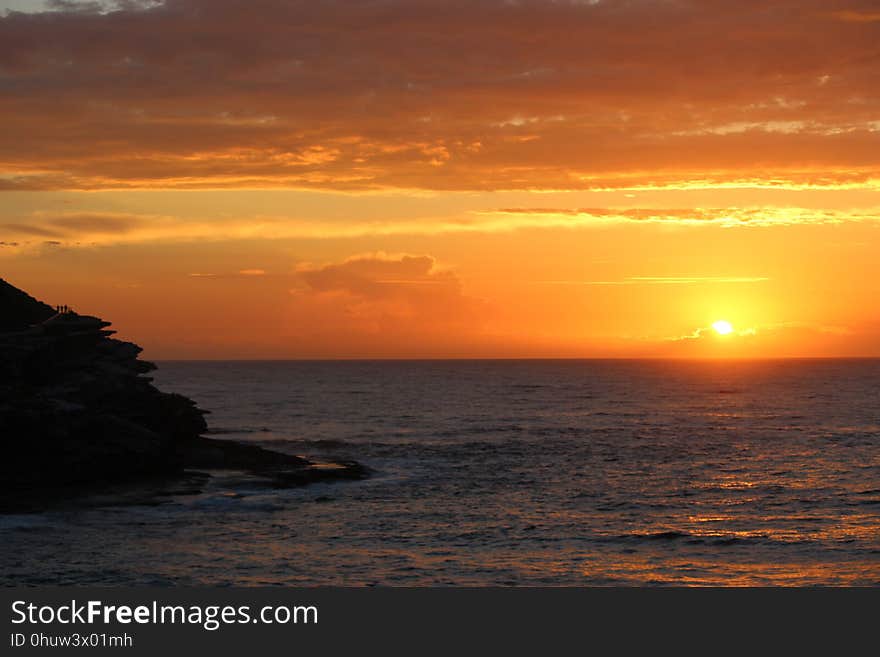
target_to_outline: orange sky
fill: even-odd
[[[0,0],[0,276],[45,300],[104,317],[153,358],[431,357],[579,357],[880,356],[880,17],[876,1],[467,0],[361,2],[186,0],[75,3]],[[708,327],[720,318],[732,322],[735,332],[723,337]]]

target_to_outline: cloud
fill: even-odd
[[[846,210],[821,210],[791,207],[733,207],[729,208],[508,208],[472,212],[458,216],[376,221],[372,220],[338,219],[321,221],[278,216],[180,218],[166,215],[122,213],[34,213],[0,224],[0,238],[23,249],[39,244],[42,239],[52,239],[69,246],[155,242],[227,241],[257,239],[342,239],[367,236],[382,237],[399,235],[430,236],[445,234],[496,233],[546,228],[586,229],[621,224],[652,224],[696,228],[710,226],[725,228],[761,228],[798,225],[835,225],[850,222],[880,222],[880,209]],[[691,277],[654,280],[636,277],[626,281],[575,281],[579,284],[691,283],[700,281]],[[241,270],[242,275],[258,275],[262,270],[252,268]],[[735,277],[726,282],[746,282]]]
[[[744,0],[740,2],[575,2],[471,0],[430,0],[340,4],[297,0],[175,0],[159,3],[129,1],[110,3],[56,2],[52,13],[12,13],[0,19],[0,189],[73,189],[281,187],[348,189],[569,189],[740,184],[799,187],[880,186],[880,77],[875,51],[880,32],[875,1],[837,1],[831,13],[823,0]]]
[[[107,10],[108,5],[97,1],[54,0],[48,0],[47,5],[47,10],[54,11],[76,13],[101,13]]]
[[[10,235],[24,239],[32,237],[47,237],[73,242],[85,239],[97,239],[106,238],[119,239],[141,227],[149,225],[151,217],[129,214],[101,213],[77,213],[57,214],[35,213],[17,221],[0,224],[0,235]]]
[[[789,207],[732,207],[728,208],[637,208],[619,209],[597,208],[506,208],[478,213],[490,218],[495,217],[503,226],[503,219],[508,218],[510,226],[520,227],[535,226],[573,227],[618,223],[649,223],[691,226],[714,225],[727,228],[736,227],[766,227],[777,226],[839,224],[847,222],[880,222],[880,209],[869,209],[856,211]]]
[[[117,235],[127,233],[143,224],[144,219],[135,215],[111,214],[84,214],[79,213],[47,218],[42,221],[47,225],[52,226],[63,234],[75,234],[80,233]]]
[[[27,237],[57,237],[61,235],[59,231],[50,227],[46,227],[39,225],[33,225],[22,223],[5,223],[0,225],[0,230],[5,235],[9,235]]]
[[[732,334],[720,335],[710,326],[698,328],[688,334],[664,338],[665,347],[661,348],[660,355],[673,356],[719,356],[782,357],[805,353],[822,353],[828,355],[851,356],[870,352],[870,345],[876,341],[876,332],[865,326],[860,333],[847,326],[821,324],[797,321],[791,321],[736,328]]]
[[[454,272],[438,268],[433,257],[426,255],[391,255],[379,252],[354,256],[342,262],[325,264],[320,266],[300,265],[296,273],[303,286],[291,292],[298,301],[311,309],[308,314],[313,318],[315,314],[332,322],[318,321],[323,330],[331,330],[334,325],[350,332],[389,336],[413,335],[447,339],[449,335],[478,330],[487,309],[484,302],[464,295],[460,281]]]
[[[711,340],[715,341],[722,340],[728,341],[737,338],[746,338],[757,335],[759,330],[753,327],[735,330],[728,335],[721,336],[710,326],[705,327],[699,327],[689,334],[664,339],[671,342],[701,341]],[[773,327],[764,327],[760,330],[765,331]]]
[[[188,273],[187,276],[191,278],[198,278],[224,280],[243,277],[248,278],[256,278],[266,276],[267,272],[261,269],[244,269],[239,271],[236,273],[208,273],[198,272]]]
[[[431,286],[430,296],[442,295],[448,297],[460,296],[460,282],[451,272],[435,270],[434,258],[426,255],[415,256],[411,255],[394,256],[378,253],[351,257],[342,263],[325,265],[315,268],[303,264],[298,270],[298,274],[311,290],[317,292],[342,292],[365,299],[376,299],[420,297],[424,294],[422,286]]]

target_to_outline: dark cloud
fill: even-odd
[[[315,269],[304,269],[299,274],[311,289],[321,292],[341,290],[359,296],[369,298],[385,298],[404,295],[408,295],[413,286],[428,285],[439,287],[430,291],[433,296],[439,290],[446,295],[459,293],[459,283],[456,277],[449,272],[434,272],[434,259],[428,256],[411,256],[405,255],[395,259],[378,256],[364,256],[350,259],[340,264],[331,264]]]
[[[86,214],[70,214],[64,216],[46,219],[46,223],[57,228],[74,234],[79,233],[122,234],[144,224],[144,218],[132,215]]]
[[[32,225],[20,223],[8,223],[4,224],[0,224],[0,230],[5,234],[9,234],[25,236],[48,237],[60,237],[61,233],[57,230],[45,226],[37,225]]]
[[[56,12],[0,17],[0,153],[0,187],[16,189],[138,187],[286,186],[351,188],[398,187],[489,189],[535,187],[576,188],[699,178],[754,178],[802,183],[872,180],[880,176],[880,25],[874,0],[822,1],[663,2],[643,0],[589,2],[439,0],[356,3],[285,0],[171,0],[159,5],[141,2],[93,3],[56,3]]]
[[[354,326],[380,327],[391,334],[409,331],[433,333],[458,328],[473,327],[479,324],[485,310],[484,303],[463,295],[460,281],[453,272],[438,269],[433,258],[426,255],[412,255],[390,256],[382,254],[370,254],[351,258],[341,263],[333,263],[317,267],[301,267],[298,274],[305,285],[305,295],[317,296],[325,309],[333,308],[345,316],[347,324]]]
[[[74,213],[54,216],[38,213],[27,217],[18,222],[0,224],[0,233],[20,237],[34,237],[55,238],[60,241],[99,236],[121,236],[138,227],[146,225],[148,218],[136,215],[118,214]]]

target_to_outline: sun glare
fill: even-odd
[[[730,322],[724,320],[720,320],[712,323],[712,328],[720,335],[727,335],[733,332],[733,327]]]

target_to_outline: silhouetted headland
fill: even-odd
[[[145,374],[156,368],[153,364],[139,359],[140,346],[112,338],[109,323],[96,317],[79,315],[66,306],[51,307],[0,279],[0,455],[0,511],[33,510],[76,495],[93,495],[105,491],[122,491],[121,484],[162,481],[178,492],[198,492],[198,483],[208,475],[190,472],[189,468],[243,470],[272,487],[290,487],[330,478],[356,479],[365,476],[365,469],[353,462],[317,466],[302,458],[230,441],[206,438],[205,412],[185,396],[159,391]]]

